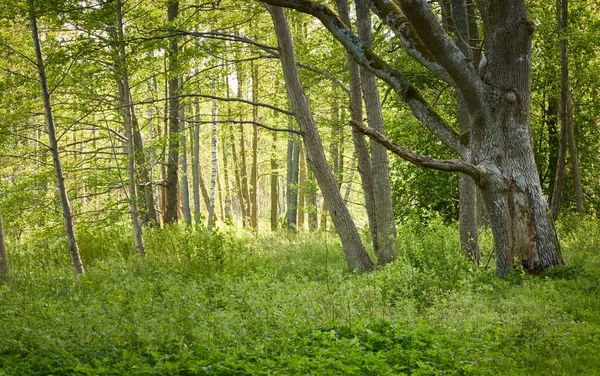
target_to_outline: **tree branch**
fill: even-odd
[[[427,102],[402,74],[393,68],[371,50],[366,48],[363,44],[342,22],[331,10],[324,5],[307,0],[260,0],[266,3],[277,6],[292,8],[311,15],[319,19],[338,41],[350,52],[357,62],[391,86],[403,101],[407,103],[415,117],[445,144],[458,154],[462,155],[462,148],[458,135]]]
[[[303,131],[287,128],[279,128],[271,127],[259,122],[247,120],[242,120],[224,119],[226,120],[208,121],[189,121],[187,122],[198,124],[226,123],[237,124],[252,124],[265,129],[272,131],[283,132],[287,132],[297,134],[303,137],[304,133]]]
[[[369,137],[376,142],[380,144],[393,153],[405,160],[416,165],[429,168],[443,171],[460,172],[469,175],[477,182],[481,180],[483,172],[476,166],[461,159],[447,159],[445,160],[435,159],[430,156],[424,156],[416,154],[409,149],[399,145],[374,129],[366,127],[354,121],[349,121],[354,130]]]

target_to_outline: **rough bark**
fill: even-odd
[[[391,194],[391,188],[387,151],[383,146],[377,143],[371,143],[371,159],[373,175],[373,192],[377,225],[378,255],[377,253],[378,263],[382,265],[391,262],[397,258],[394,249],[394,241],[396,237],[396,231]],[[368,125],[381,133],[385,134],[382,111],[376,77],[370,72],[362,67],[360,74]],[[356,7],[358,36],[367,48],[371,48],[372,43],[370,13],[365,0],[356,0]]]
[[[286,84],[286,90],[296,118],[303,133],[303,138],[307,154],[308,162],[317,179],[324,196],[328,203],[328,208],[334,224],[342,242],[348,265],[351,270],[368,271],[373,269],[373,264],[365,250],[355,225],[346,206],[343,201],[333,175],[327,163],[315,122],[302,86],[299,80],[292,40],[282,7],[269,7],[276,33],[280,52],[280,58]]]
[[[178,221],[178,200],[179,196],[178,187],[179,148],[180,142],[179,123],[178,119],[179,111],[179,99],[177,96],[180,92],[178,72],[178,58],[179,46],[177,37],[171,37],[169,44],[168,54],[169,72],[170,75],[168,88],[169,104],[168,152],[167,167],[166,192],[166,212],[165,219],[166,223],[172,223]],[[175,0],[168,0],[168,22],[174,22],[178,16],[179,10],[179,2]]]
[[[85,272],[75,235],[72,210],[69,201],[65,184],[63,172],[58,150],[54,120],[48,87],[44,63],[38,33],[37,23],[34,0],[28,0],[30,21],[30,26],[32,34],[40,84],[44,108],[45,117],[49,140],[49,144],[57,183],[57,187],[60,199],[67,243],[72,263],[76,274],[82,274]]]
[[[424,99],[402,74],[391,67],[380,57],[361,43],[328,7],[308,0],[262,0],[272,5],[287,6],[318,17],[324,25],[344,46],[354,56],[355,60],[390,85],[411,110],[414,116],[443,143],[459,155],[460,159],[438,160],[428,156],[419,156],[392,142],[378,132],[357,124],[355,126],[397,154],[413,163],[432,168],[465,173],[472,177],[480,188],[489,213],[496,253],[497,274],[504,277],[513,266],[535,274],[547,268],[563,263],[554,226],[548,215],[548,206],[542,194],[534,159],[529,126],[531,83],[531,44],[533,25],[528,17],[523,0],[509,0],[500,2],[484,1],[478,2],[482,16],[486,45],[486,53],[479,72],[443,29],[437,17],[426,0],[399,0],[399,6],[383,0],[372,0],[370,6],[401,40],[407,33],[418,43],[406,47],[410,55],[442,79],[451,84],[464,100],[468,111],[471,128],[470,134],[460,137]],[[470,151],[472,162],[465,159],[467,147]]]

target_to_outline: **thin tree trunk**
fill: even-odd
[[[168,87],[169,107],[168,157],[167,164],[166,199],[167,197],[166,210],[166,223],[175,223],[178,219],[178,200],[179,196],[178,189],[178,170],[180,137],[178,116],[179,114],[179,100],[177,96],[180,92],[178,71],[179,67],[178,59],[179,47],[177,37],[171,37],[169,48],[169,72],[171,76]],[[178,17],[179,9],[179,2],[176,0],[168,0],[168,21],[173,22]]]
[[[298,195],[298,181],[299,165],[298,161],[299,155],[299,146],[295,135],[290,133],[288,136],[287,161],[287,178],[286,201],[287,211],[286,209],[287,228],[290,230],[297,230],[297,217]]]
[[[459,178],[459,232],[461,247],[466,258],[471,261],[476,265],[479,265],[481,258],[478,240],[477,211],[477,188],[473,179],[469,176],[462,174]],[[452,17],[455,30],[455,37],[456,43],[463,54],[470,57],[472,53],[472,46],[468,43],[472,39],[469,34],[470,31],[475,31],[478,29],[469,26],[466,0],[452,0]],[[464,135],[470,134],[471,128],[468,109],[461,95],[457,92],[455,95],[458,106],[458,117],[460,133]],[[464,154],[465,160],[472,161],[470,150],[466,149]]]
[[[253,126],[252,141],[252,161],[250,181],[250,209],[251,215],[250,219],[251,225],[255,230],[258,230],[258,127],[255,123]],[[256,103],[258,100],[259,81],[258,76],[258,65],[251,61],[252,83],[252,101]],[[259,107],[254,104],[252,113],[254,122],[259,122],[258,111]]]
[[[394,241],[396,237],[396,231],[391,194],[391,184],[389,176],[389,169],[387,151],[384,146],[371,141],[371,156],[373,180],[373,194],[377,227],[377,236],[379,253],[377,255],[378,263],[382,265],[393,261],[397,256],[394,250]],[[372,128],[385,135],[382,111],[376,77],[366,69],[362,68],[360,74],[368,124]],[[372,43],[370,13],[365,0],[356,0],[356,6],[358,35],[367,48],[371,48]]]
[[[394,259],[388,256],[384,257],[380,251],[378,236],[379,232],[377,218],[374,191],[373,170],[370,156],[364,135],[353,130],[352,135],[355,150],[358,162],[358,168],[361,178],[365,205],[372,241],[372,245],[379,264],[384,264]],[[354,60],[350,53],[346,53],[346,58],[349,71],[350,81],[350,107],[351,119],[356,122],[361,123],[363,118],[361,84],[361,80],[359,66]],[[347,0],[336,0],[342,22],[347,25],[351,25]]]
[[[193,129],[193,165],[192,170],[193,186],[194,208],[194,220],[196,225],[199,225],[201,220],[200,203],[200,189],[199,182],[200,160],[200,123],[201,119],[200,112],[200,105],[199,100],[197,97],[194,103],[195,109],[195,123]]]
[[[236,187],[242,220],[243,225],[245,228],[247,215],[245,207],[244,199],[240,169],[240,164],[238,160],[238,155],[236,149],[236,141],[232,131],[231,136],[231,140],[232,154],[234,165],[234,171]]]
[[[220,170],[218,167],[218,162],[217,164],[217,171],[216,178],[218,195],[219,203],[219,207],[220,218],[224,223],[225,219],[224,207],[222,189],[220,175]],[[218,150],[217,152],[217,157],[218,155]]]
[[[179,133],[180,131],[181,174],[181,179],[182,201],[184,217],[185,221],[190,225],[192,222],[192,218],[190,204],[188,174],[187,151],[186,120],[185,107],[181,105],[179,111],[180,117],[179,122],[180,126]]]
[[[278,166],[276,157],[277,155],[277,136],[278,132],[272,132],[273,142],[272,146],[271,161],[270,168],[271,166],[270,187],[271,188],[270,195],[271,203],[270,214],[271,230],[276,232],[279,227],[278,220]]]
[[[208,223],[207,229],[209,232],[212,231],[213,225],[216,220],[215,211],[215,193],[217,174],[218,165],[217,142],[217,103],[216,99],[213,99],[212,108],[212,120],[211,129],[212,133],[211,140],[211,154],[212,156],[211,167],[210,200]],[[215,85],[213,80],[213,90],[215,90]]]
[[[132,106],[130,100],[130,90],[126,56],[124,35],[123,31],[122,6],[121,0],[116,0],[116,7],[117,25],[115,38],[118,43],[117,56],[117,71],[120,72],[120,78],[119,93],[124,123],[124,127],[127,141],[128,173],[128,185],[129,189],[128,196],[129,208],[135,244],[137,252],[140,256],[145,256],[145,248],[143,239],[142,230],[138,215],[138,201],[136,175],[136,162],[133,129]]]
[[[241,122],[239,126],[240,138],[240,172],[242,195],[243,198],[242,205],[244,205],[243,211],[244,215],[243,222],[245,227],[249,220],[252,227],[251,218],[252,213],[251,208],[248,178],[248,173],[246,157],[246,144],[244,126]],[[240,65],[237,66],[238,90],[238,97],[243,99],[243,79]],[[243,120],[243,116],[241,116],[241,120]]]
[[[74,230],[73,217],[65,185],[63,172],[59,156],[54,121],[48,88],[44,63],[38,34],[37,23],[34,0],[28,0],[32,35],[36,58],[39,78],[44,108],[49,140],[49,144],[51,151],[61,205],[67,242],[72,263],[76,274],[82,274],[85,272],[79,251]]]
[[[0,283],[7,281],[10,273],[9,263],[7,250],[5,242],[5,236],[3,223],[1,210],[0,212]]]
[[[304,149],[300,143],[299,162],[299,172],[298,195],[298,228],[303,229],[305,221],[305,202],[306,172],[305,153]]]
[[[567,35],[568,27],[568,0],[557,0],[557,20],[559,24],[560,46],[561,84],[561,126],[566,128],[571,162],[571,166],[575,191],[577,214],[584,215],[583,191],[579,164],[578,151],[573,124],[572,107],[572,100],[570,92],[568,60],[568,39]]]
[[[293,45],[287,22],[282,7],[271,6],[269,7],[278,41],[280,56],[288,97],[302,132],[309,164],[314,172],[328,206],[332,219],[342,243],[348,265],[351,270],[364,271],[372,270],[374,266],[365,249],[353,220],[341,197],[338,187],[331,170],[328,165],[322,145],[310,107],[299,78]]]
[[[308,215],[308,227],[310,232],[314,232],[318,230],[318,213],[316,191],[317,193],[317,187],[313,171],[308,164],[307,173],[307,180],[309,185],[309,189],[307,189],[306,198],[307,207]]]
[[[151,147],[149,153],[149,162],[150,164],[148,181],[152,197],[151,210],[147,212],[147,220],[157,226],[160,224],[160,219],[158,211],[157,211],[159,200],[158,186],[151,182],[154,175],[155,177],[156,153],[155,148]],[[155,122],[152,103],[148,107],[149,128],[148,133],[148,141],[151,142],[155,139]],[[153,92],[155,89],[156,81],[152,77],[148,79],[148,86],[149,100],[153,100]],[[149,52],[149,59],[153,58],[153,52]],[[160,134],[160,129],[158,133]]]

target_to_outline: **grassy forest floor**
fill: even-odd
[[[211,235],[178,227],[163,231],[149,230],[146,234],[148,255],[144,260],[134,256],[128,228],[80,231],[79,240],[88,273],[75,278],[59,233],[49,242],[47,233],[10,246],[13,280],[0,288],[0,375],[453,375],[600,375],[600,223],[590,219],[575,225],[561,227],[563,253],[568,266],[551,270],[539,277],[530,277],[517,272],[503,280],[496,278],[492,267],[475,269],[461,259],[457,229],[435,222],[425,227],[406,226],[399,229],[399,261],[376,272],[360,275],[346,272],[341,247],[333,235],[304,233],[288,237],[284,234],[256,235],[231,231]],[[489,234],[482,234],[486,261],[492,244]]]

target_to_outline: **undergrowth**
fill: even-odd
[[[145,230],[147,258],[137,258],[127,226],[79,231],[80,248],[88,270],[84,276],[74,277],[60,233],[37,235],[9,244],[12,270],[11,282],[0,287],[0,375],[429,375],[543,375],[600,374],[600,292],[599,221],[590,219],[561,230],[566,267],[551,269],[538,278],[516,273],[505,279],[498,279],[491,268],[476,268],[461,259],[457,229],[434,221],[426,226],[408,225],[399,229],[397,262],[365,275],[347,272],[340,245],[334,234],[256,234],[242,231],[224,230],[212,233],[183,226]],[[481,238],[484,260],[492,250],[490,235],[484,232]]]

